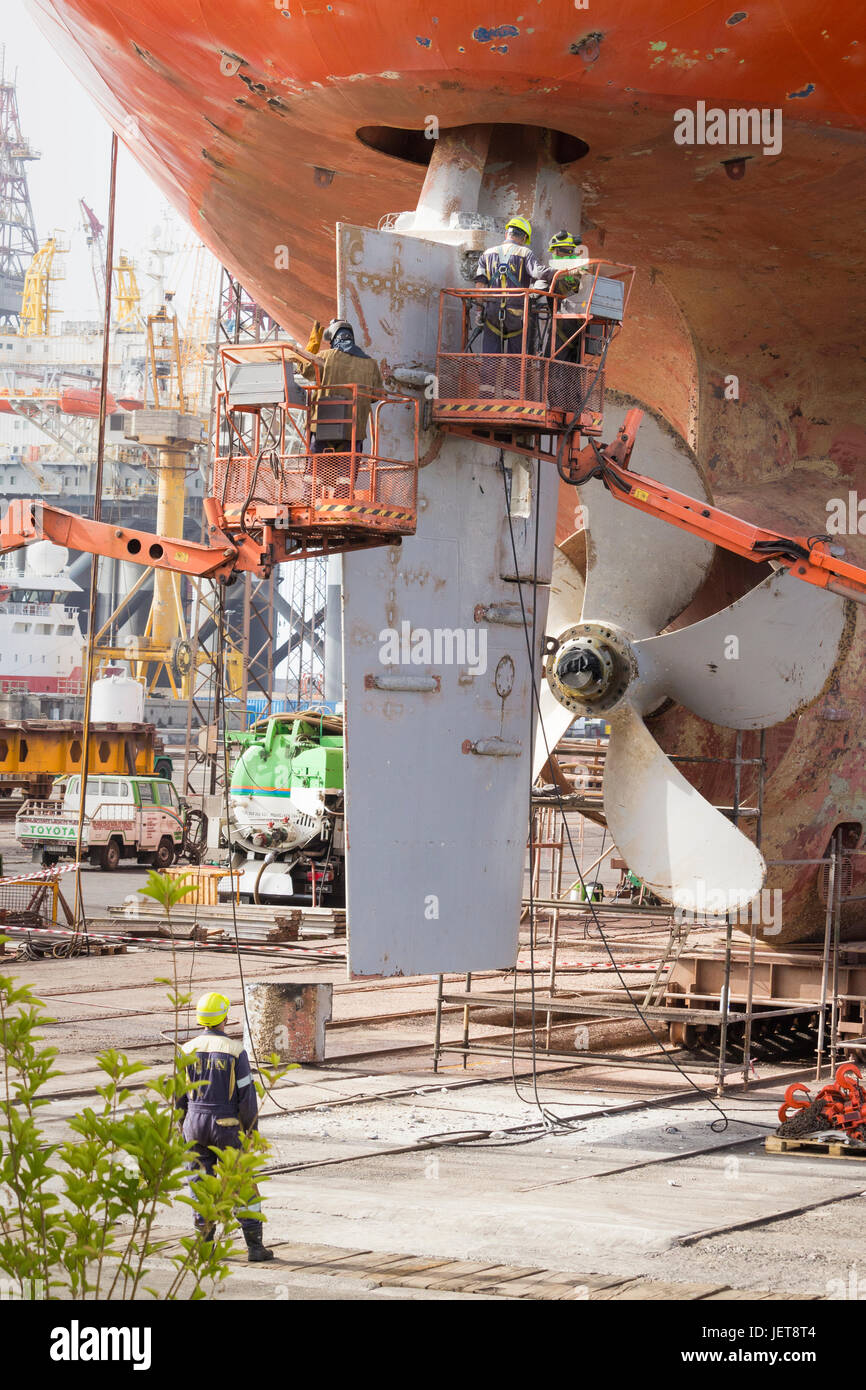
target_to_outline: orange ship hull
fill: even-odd
[[[652,17],[642,0],[595,0],[587,11],[566,0],[491,10],[475,0],[440,0],[434,20],[417,0],[308,5],[216,0],[31,0],[48,35],[87,86],[124,142],[225,265],[275,318],[297,336],[334,311],[334,225],[339,220],[374,226],[387,214],[415,207],[434,130],[482,122],[556,129],[564,178],[583,189],[583,234],[591,253],[638,267],[628,322],[608,362],[608,384],[657,413],[692,446],[718,503],[757,523],[804,534],[825,530],[828,500],[855,490],[866,497],[866,452],[861,347],[864,312],[864,45],[855,39],[856,4],[844,2],[830,12],[799,0],[739,12],[732,3],[673,1]],[[831,690],[803,716],[770,732],[763,847],[769,859],[822,855],[836,824],[866,827],[866,767],[859,736],[866,640],[860,615],[846,662]],[[772,153],[771,143],[676,143],[677,111],[696,111],[759,108],[781,119],[781,147]],[[734,736],[674,709],[651,723],[659,742],[681,753],[731,753]],[[687,617],[713,611],[759,580],[755,568],[721,561]],[[798,936],[821,929],[822,913],[813,868],[784,875]],[[726,773],[688,774],[708,794],[724,802]],[[574,496],[563,496],[559,541],[573,530]],[[844,538],[850,559],[866,562],[864,538],[857,532]],[[501,209],[515,208],[505,175]]]

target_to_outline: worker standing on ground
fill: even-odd
[[[241,1133],[255,1129],[257,1122],[258,1104],[248,1056],[240,1040],[227,1037],[223,1029],[231,1002],[223,995],[215,992],[201,996],[196,1007],[196,1020],[205,1030],[182,1046],[190,1090],[176,1102],[183,1115],[183,1137],[194,1146],[188,1166],[192,1191],[199,1173],[213,1174],[220,1149],[240,1147]],[[265,1247],[262,1240],[261,1204],[256,1190],[252,1201],[237,1215],[248,1250],[248,1263],[263,1262],[274,1258],[273,1251]],[[215,1228],[196,1213],[194,1223],[208,1241],[213,1238]]]
[[[353,327],[347,320],[334,319],[324,331],[318,321],[314,324],[307,347],[308,352],[314,354],[321,371],[321,387],[314,392],[311,428],[314,436],[312,446],[314,453],[329,451],[345,453],[352,450],[352,392],[341,388],[353,384],[358,386],[355,426],[356,450],[362,452],[373,398],[385,394],[379,364],[356,345]],[[315,364],[309,361],[300,370],[307,379],[315,379]],[[328,346],[323,352],[319,351],[323,336]]]
[[[534,284],[549,285],[553,272],[539,261],[530,248],[532,226],[524,217],[514,216],[506,223],[506,241],[483,252],[477,265],[475,283],[480,289],[527,290]],[[524,302],[521,296],[504,294],[500,297],[486,296],[482,304],[482,354],[520,354],[523,350]],[[496,393],[512,399],[517,396],[516,381],[509,378],[501,382]],[[494,393],[493,374],[484,371],[480,393],[491,397]]]

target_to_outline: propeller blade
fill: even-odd
[[[578,621],[583,599],[584,583],[579,569],[556,547],[554,553],[546,629],[547,635],[559,637],[561,633]],[[540,721],[536,731],[533,767],[533,779],[539,775],[556,746],[576,717],[555,698],[546,680],[542,678],[539,694]]]
[[[666,522],[636,510],[613,498],[597,478],[578,489],[588,534],[586,591],[581,619],[614,625],[633,637],[654,636],[687,607],[703,582],[715,551],[712,545]],[[697,499],[706,500],[708,495],[695,462],[685,443],[648,413],[644,417],[634,458],[635,469]],[[605,413],[610,437],[619,426],[625,410],[612,408]]]
[[[637,711],[627,703],[619,706],[609,717],[611,733],[604,774],[604,805],[608,826],[619,851],[634,872],[659,896],[683,906],[700,901],[721,915],[725,909],[734,912],[751,902],[761,890],[766,869],[758,848],[687,782],[649,733]]]
[[[634,699],[644,713],[656,707],[667,695],[713,724],[743,730],[769,727],[793,715],[818,697],[839,657],[840,644],[845,628],[845,599],[801,581],[788,570],[780,570],[722,611],[690,626],[635,642],[641,682]]]

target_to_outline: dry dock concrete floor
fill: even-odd
[[[461,1086],[463,1072],[434,1076],[428,1067],[377,1071],[347,1066],[302,1069],[264,1107],[261,1127],[273,1146],[272,1163],[299,1168],[270,1178],[264,1189],[268,1242],[276,1247],[277,1260],[265,1269],[246,1267],[241,1255],[218,1298],[528,1297],[585,1298],[827,1297],[846,1289],[862,1255],[862,1224],[866,1201],[858,1162],[767,1155],[761,1149],[760,1133],[742,1122],[772,1124],[780,1088],[772,1086],[723,1102],[730,1122],[723,1134],[709,1129],[714,1113],[704,1102],[657,1104],[647,1110],[598,1117],[598,1109],[632,1103],[642,1092],[641,1072],[621,1072],[610,1087],[602,1070],[543,1077],[538,1100],[561,1116],[591,1115],[578,1130],[506,1148],[506,1129],[531,1122],[537,1117],[531,1084],[523,1080],[519,1099],[511,1082],[488,1067],[473,1068],[472,1086]],[[429,1135],[490,1129],[502,1138],[464,1146],[394,1153],[387,1150],[423,1143]],[[180,1207],[162,1233],[183,1232],[188,1214]],[[51,1107],[57,1118],[82,1104],[77,1098]],[[274,1101],[296,1113],[276,1113]]]
[[[325,1062],[288,1073],[263,1107],[261,1125],[279,1169],[263,1187],[267,1240],[277,1251],[273,1265],[249,1267],[241,1252],[215,1297],[277,1299],[691,1299],[844,1297],[857,1273],[866,1203],[866,1167],[856,1160],[766,1154],[762,1146],[789,1080],[808,1079],[808,1069],[758,1064],[755,1085],[729,1091],[721,1102],[728,1126],[711,1128],[720,1114],[675,1071],[642,1069],[638,1053],[652,1054],[648,1038],[617,1068],[602,1061],[573,1066],[539,1059],[534,1085],[529,1062],[502,1057],[445,1055],[438,1074],[432,1068],[434,981],[346,982],[344,963],[312,965],[263,956],[243,959],[246,978],[334,981],[334,1027],[329,1027]],[[62,1076],[53,1082],[42,1121],[51,1139],[67,1134],[67,1118],[93,1099],[96,1052],[112,1045],[156,1067],[170,1059],[171,1045],[159,1037],[173,1022],[157,977],[170,973],[170,954],[137,947],[124,955],[18,962],[5,957],[1,969],[34,986],[57,1022],[45,1031],[61,1049]],[[178,958],[182,983],[194,996],[217,987],[232,998],[236,1020],[241,996],[236,958],[197,949]],[[119,876],[86,873],[85,895],[117,901],[144,881],[141,870]],[[179,1204],[162,1225],[167,1237],[185,1232],[189,1211]],[[458,1041],[463,1019],[458,1008],[443,1019],[443,1039]],[[569,1120],[552,1131],[520,1131],[539,1122],[542,1111]],[[502,1033],[502,1020],[473,1026],[473,1037]],[[688,1073],[702,1088],[713,1090],[711,1073],[697,1068]],[[480,1132],[490,1137],[442,1145],[442,1138]],[[168,1275],[156,1260],[150,1283],[158,1287]]]

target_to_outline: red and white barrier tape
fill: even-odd
[[[171,938],[166,936],[143,936],[138,934],[120,932],[107,935],[88,933],[67,928],[17,925],[4,925],[0,922],[0,935],[48,935],[85,938],[93,943],[105,943],[120,942],[131,945],[155,942],[166,947],[172,945]],[[240,942],[241,950],[265,951],[285,953],[283,948],[293,949],[303,955],[325,955],[341,962],[345,957],[333,948],[323,949],[292,942],[261,944]],[[174,940],[174,947],[192,947],[235,951],[238,947],[232,942],[207,942],[196,939],[185,938]]]
[[[92,942],[108,942],[114,938],[94,934],[86,933],[82,930],[76,931],[70,928],[53,928],[34,925],[4,924],[0,920],[0,936],[25,935],[43,936],[48,935],[87,939]]]
[[[55,877],[69,872],[79,867],[86,867],[83,863],[79,864],[77,860],[66,864],[49,866],[30,874],[17,874],[0,878],[0,886],[22,882],[50,880]]]

